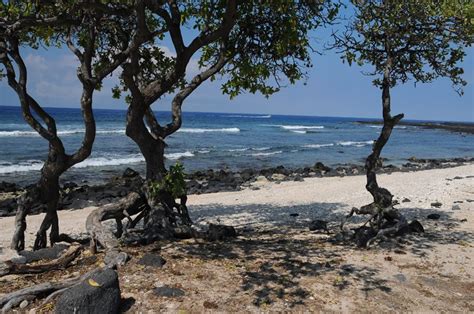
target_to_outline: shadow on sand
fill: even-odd
[[[241,271],[242,281],[239,289],[252,294],[256,305],[270,304],[278,299],[283,300],[290,306],[304,304],[307,299],[315,294],[308,290],[308,277],[313,282],[327,274],[333,277],[332,286],[343,290],[352,285],[356,285],[366,294],[375,290],[388,293],[392,290],[378,269],[369,265],[362,267],[344,262],[346,255],[359,249],[350,244],[333,243],[329,240],[338,229],[339,223],[348,210],[348,205],[340,203],[312,203],[312,204],[292,206],[280,206],[260,204],[236,206],[225,206],[217,204],[202,206],[195,206],[191,209],[192,217],[196,223],[202,225],[208,222],[219,222],[235,226],[240,236],[236,239],[222,242],[204,242],[188,243],[178,246],[182,253],[208,260],[228,260],[234,262]],[[418,219],[425,227],[425,234],[411,234],[404,237],[392,239],[367,252],[389,252],[395,249],[403,250],[418,256],[424,256],[437,244],[448,244],[474,240],[474,232],[455,231],[461,221],[451,217],[451,213],[434,209],[412,208],[400,208],[409,220]],[[321,219],[328,221],[332,235],[317,234],[308,230],[308,220]],[[441,215],[440,220],[432,221],[426,219],[426,214],[437,213]],[[351,222],[358,223],[365,221],[365,217],[355,217]],[[299,214],[295,218],[289,214]]]

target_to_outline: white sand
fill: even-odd
[[[318,178],[309,178],[302,182],[263,183],[260,190],[246,190],[235,192],[224,192],[189,196],[188,204],[193,220],[199,224],[218,221],[236,226],[289,223],[295,220],[287,215],[294,212],[299,214],[298,221],[316,218],[323,218],[330,220],[348,212],[354,206],[358,207],[371,202],[371,196],[365,189],[365,176]],[[379,185],[386,187],[401,201],[405,197],[412,201],[407,203],[401,203],[398,207],[403,210],[410,218],[430,213],[431,203],[437,201],[443,204],[440,210],[446,212],[452,218],[467,218],[467,222],[461,225],[462,229],[473,230],[474,214],[474,203],[465,201],[474,198],[474,164],[454,168],[378,175]],[[84,232],[85,221],[88,214],[94,207],[77,210],[59,211],[60,232],[73,233]],[[8,248],[13,230],[14,217],[0,218],[0,260],[9,257],[12,253]],[[39,228],[43,215],[36,215],[27,217],[26,246],[32,246],[35,231]],[[460,211],[451,211],[454,201],[462,201]],[[451,180],[455,177],[463,177],[463,179]]]

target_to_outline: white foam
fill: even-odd
[[[184,152],[175,153],[165,154],[165,157],[172,160],[179,159],[185,157],[193,157],[195,156],[192,152],[188,151]]]
[[[240,152],[249,150],[249,148],[237,148],[235,149],[229,149],[226,151],[231,152]]]
[[[371,141],[341,141],[337,143],[338,145],[345,146],[353,146],[360,147],[373,144],[373,140],[369,140]]]
[[[41,170],[42,166],[43,166],[43,162],[39,161],[35,161],[27,164],[23,163],[17,164],[13,164],[9,163],[0,167],[0,174],[5,174],[19,172],[37,171]]]
[[[197,128],[182,128],[177,132],[192,133],[197,133],[216,132],[233,133],[237,133],[241,131],[240,130],[239,128],[223,128],[215,129]]]
[[[264,119],[271,118],[271,115],[259,115],[261,116],[253,115],[224,115],[222,117],[242,118],[249,118]]]
[[[272,148],[270,147],[260,147],[256,148],[252,148],[252,150],[259,151],[264,151],[269,150]]]
[[[36,137],[41,136],[35,131],[34,131],[12,130],[14,131],[0,131],[0,137]],[[57,132],[58,135],[66,135],[82,134],[86,132],[82,129],[70,129],[72,130],[58,131]],[[98,130],[97,129],[96,134],[125,134],[125,129],[119,129],[115,130],[113,129],[111,130]]]
[[[100,167],[103,166],[114,166],[144,162],[144,157],[140,154],[135,154],[133,155],[125,156],[95,157],[89,158],[80,163],[73,166],[73,168]],[[0,174],[5,174],[19,172],[37,171],[41,169],[43,165],[43,161],[33,160],[34,161],[23,162],[18,164],[2,163],[5,165],[0,165]],[[165,154],[165,157],[173,160],[185,157],[192,157],[195,155],[191,152],[188,151],[184,152]],[[202,150],[201,153],[205,153]]]
[[[315,129],[324,129],[324,126],[314,126],[296,125],[278,125],[282,128],[286,130],[298,130]]]
[[[318,148],[334,146],[334,144],[333,143],[329,143],[327,144],[310,144],[304,145],[301,147],[308,148]]]
[[[292,133],[305,134],[308,132],[305,130],[290,130]]]
[[[251,154],[249,155],[253,156],[268,156],[277,154],[281,154],[283,152],[281,151],[276,151],[274,152],[263,153],[263,152]]]
[[[87,159],[80,163],[73,166],[73,168],[97,167],[104,166],[114,166],[128,164],[139,163],[144,161],[143,156],[136,154],[138,155],[134,155],[123,157],[110,158],[104,157],[96,157]]]
[[[382,129],[383,127],[383,125],[368,125],[368,127],[373,128]],[[405,129],[408,127],[404,126],[394,126],[395,129]]]

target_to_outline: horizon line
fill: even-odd
[[[221,112],[199,111],[184,111],[183,109],[183,113],[200,113],[215,114],[238,115],[242,115],[255,116],[262,115],[279,116],[302,117],[327,118],[359,119],[363,119],[377,121],[383,121],[383,117],[366,117],[344,116],[322,116],[307,114],[285,114],[263,113],[232,112]],[[467,120],[437,120],[415,119],[403,119],[403,121],[426,122],[437,122],[460,123],[474,123],[474,119],[466,121]],[[126,112],[128,109],[104,108],[93,108],[93,110],[116,111]],[[44,109],[57,109],[80,110],[80,108],[72,107],[51,107],[45,106]],[[21,106],[4,105],[0,104],[0,107],[21,108]],[[153,110],[156,112],[164,112],[171,113],[171,110]]]

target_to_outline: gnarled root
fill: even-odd
[[[92,252],[95,253],[99,244],[106,249],[105,263],[108,265],[121,265],[125,263],[127,259],[126,253],[120,252],[120,242],[114,233],[103,225],[102,222],[109,219],[115,219],[118,224],[118,229],[121,234],[122,232],[122,219],[127,218],[131,221],[131,216],[138,214],[143,211],[149,210],[148,204],[145,198],[141,195],[135,192],[133,192],[116,202],[102,206],[89,214],[86,221],[86,229],[91,237],[90,247]]]
[[[59,270],[66,269],[73,260],[80,254],[82,247],[78,245],[72,245],[66,251],[63,255],[56,259],[45,263],[31,265],[25,264],[19,264],[8,261],[1,265],[0,263],[0,276],[8,275],[13,274],[36,274],[45,272],[53,270]]]
[[[374,202],[373,203],[363,206],[359,209],[354,207],[348,215],[344,217],[343,221],[341,223],[341,231],[344,232],[344,225],[354,214],[361,215],[370,215],[370,217],[363,225],[356,229],[356,233],[353,235],[356,241],[359,246],[370,247],[378,240],[383,240],[390,236],[394,236],[400,232],[400,231],[408,226],[408,223],[405,217],[396,209],[390,204],[388,207],[383,207]],[[368,223],[371,227],[365,227]],[[361,234],[362,239],[359,238]],[[360,233],[358,237],[358,232]]]

